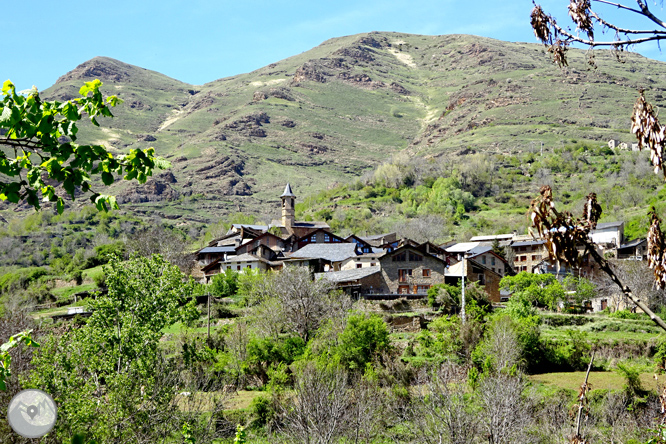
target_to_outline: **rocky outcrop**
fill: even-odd
[[[256,91],[253,96],[253,101],[256,102],[268,99],[270,97],[281,99],[288,101],[295,101],[288,88],[273,88],[267,91]]]
[[[320,66],[313,62],[307,62],[297,69],[293,77],[292,84],[297,84],[304,81],[312,81],[321,83],[325,83],[329,74],[323,71]]]
[[[258,112],[240,118],[224,125],[224,129],[235,132],[248,137],[266,137],[266,132],[261,125],[270,123],[270,117],[264,112]]]
[[[119,193],[117,196],[118,203],[139,203],[150,202],[171,201],[176,200],[180,197],[180,193],[171,187],[170,184],[158,178],[150,179],[144,184],[131,187],[123,192]]]
[[[411,92],[398,83],[394,82],[392,82],[389,86],[390,89],[395,92],[402,95],[411,95]]]
[[[56,82],[56,84],[72,80],[80,80],[98,78],[118,82],[127,81],[130,77],[129,72],[116,64],[109,63],[103,59],[99,58],[94,58],[77,66],[75,69],[60,77]]]
[[[366,46],[356,46],[354,47],[348,47],[342,48],[332,53],[337,56],[345,57],[351,59],[356,62],[371,62],[375,60],[374,54],[376,52]]]

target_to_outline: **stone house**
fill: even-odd
[[[545,244],[545,240],[541,239],[533,239],[529,238],[525,240],[519,240],[511,243],[510,247],[513,253],[513,267],[516,272],[520,272],[522,271],[532,273],[535,266],[542,262],[547,255]]]
[[[647,260],[647,239],[636,239],[620,246],[617,250],[617,259],[628,260]]]
[[[424,252],[412,246],[403,246],[391,252],[388,252],[379,259],[383,281],[383,285],[380,291],[389,294],[427,294],[428,289],[434,285],[444,283],[446,263],[443,259]]]

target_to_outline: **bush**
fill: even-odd
[[[350,369],[362,370],[379,354],[389,349],[390,345],[389,332],[385,322],[379,317],[374,315],[370,316],[364,315],[353,315],[348,318],[346,327],[343,332],[339,335],[338,342],[338,346],[336,351],[341,363]]]
[[[213,276],[209,289],[211,294],[218,297],[227,297],[235,295],[238,290],[238,273],[227,268],[224,273],[220,273]]]

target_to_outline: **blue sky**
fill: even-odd
[[[462,1],[458,0],[414,0],[408,1],[384,0],[346,1],[289,1],[163,0],[159,1],[135,0],[62,0],[25,0],[5,2],[0,27],[4,55],[0,71],[1,80],[10,78],[21,90],[36,85],[40,90],[51,86],[58,77],[94,56],[106,56],[159,72],[188,83],[199,84],[253,70],[307,50],[330,38],[370,31],[389,31],[433,35],[457,33],[473,34],[510,41],[536,42],[529,24],[530,0],[504,2],[495,0]],[[566,20],[566,0],[545,0],[540,3],[561,22]],[[666,60],[655,43],[633,48],[648,57]],[[604,11],[604,18],[617,18],[617,11],[613,8]],[[630,21],[630,26],[647,27],[644,23]],[[654,7],[657,14],[665,16],[660,7]]]

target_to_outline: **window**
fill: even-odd
[[[431,277],[431,270],[429,269],[423,269],[422,276],[425,277]]]
[[[491,264],[492,266],[496,265],[496,262],[495,257],[491,257]]]
[[[324,236],[324,242],[328,243],[329,241],[330,243],[330,235],[327,233],[325,233]]]
[[[481,261],[483,265],[486,265],[486,256],[482,256]]]
[[[249,263],[246,267],[246,268],[251,269],[252,269],[252,267]]]
[[[406,253],[404,252],[393,256],[392,261],[397,262],[395,261],[402,262],[406,261]]]
[[[428,291],[430,287],[430,285],[419,285],[418,284],[416,293],[419,294],[427,294]]]
[[[362,266],[362,263],[357,263],[356,266],[357,270],[358,268],[362,268],[363,264]]]
[[[317,241],[317,237],[316,234],[313,234],[310,239],[310,242],[315,242]]]
[[[520,257],[520,261],[523,262],[527,260],[527,256],[525,255],[521,256]]]
[[[398,272],[399,278],[399,282],[407,282],[407,278],[408,276],[411,277],[412,275],[412,269],[399,269]]]
[[[237,271],[241,271],[241,265],[237,265]]]
[[[416,254],[410,251],[409,254],[409,261],[421,261],[423,260],[423,256]]]
[[[407,285],[402,285],[398,286],[398,293],[401,294],[408,294],[409,292],[409,286]]]
[[[532,261],[534,261],[538,260],[538,255],[532,255]]]
[[[369,265],[372,266],[373,266],[373,267],[377,265],[375,264],[377,263],[373,262]]]

